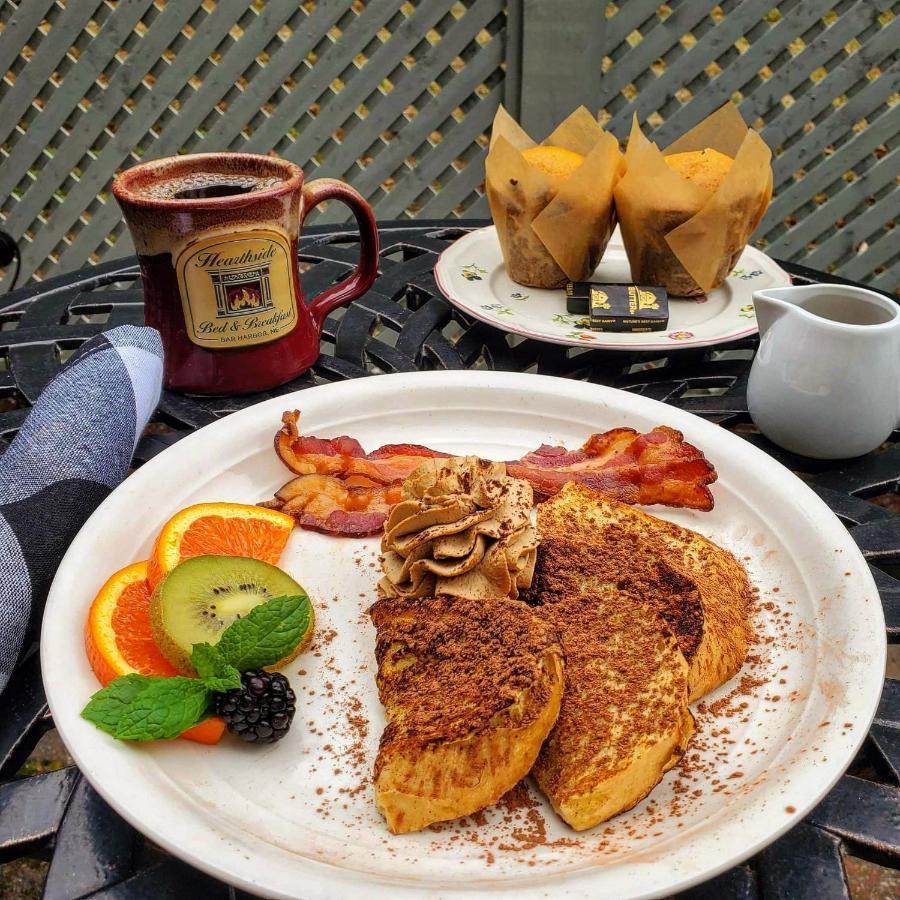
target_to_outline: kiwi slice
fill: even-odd
[[[185,674],[196,675],[189,658],[193,644],[205,642],[217,644],[224,630],[235,620],[246,615],[257,605],[273,598],[287,595],[306,594],[302,586],[276,566],[246,557],[220,556],[198,556],[183,561],[170,572],[154,591],[149,608],[153,636],[161,652],[172,665]],[[309,628],[294,652],[271,668],[276,669],[287,663],[303,650],[311,638],[314,622],[311,614]]]

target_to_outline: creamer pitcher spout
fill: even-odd
[[[796,291],[796,288],[789,287],[760,290],[753,292],[753,299],[760,337],[762,338],[774,322],[795,306],[790,298],[791,292]]]

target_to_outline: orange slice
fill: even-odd
[[[273,564],[277,564],[295,523],[293,517],[279,511],[256,506],[233,503],[203,503],[181,510],[166,523],[158,536],[149,560],[148,578],[152,591],[164,576],[183,560],[200,555],[244,556]]]
[[[88,658],[92,668],[103,685],[119,676],[134,673],[171,676],[179,674],[160,653],[152,637],[148,610],[151,591],[146,579],[147,562],[139,562],[126,567],[109,578],[96,597],[90,609],[85,630],[85,639]]]
[[[90,608],[85,627],[85,646],[89,662],[98,679],[104,686],[116,677],[134,673],[169,676],[179,674],[162,655],[153,640],[149,616],[150,587],[146,577],[149,564],[141,562],[128,566],[112,575],[99,591]],[[183,737],[203,743],[214,744],[221,738],[225,726],[222,720],[213,717],[182,733]]]

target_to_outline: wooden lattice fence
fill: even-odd
[[[900,202],[897,155],[900,24],[898,2],[730,0],[722,3],[573,0],[34,0],[0,0],[0,194],[0,223],[23,247],[23,276],[39,279],[132,250],[108,184],[116,170],[145,159],[183,151],[226,149],[277,153],[304,165],[309,174],[343,177],[370,199],[380,217],[484,216],[483,160],[491,118],[503,100],[538,134],[580,101],[589,103],[618,137],[623,137],[634,111],[663,144],[731,97],[775,150],[776,198],[756,237],[771,253],[898,290],[900,245],[893,227]],[[346,214],[335,204],[318,215],[326,222]]]
[[[900,208],[900,95],[900,3],[817,0],[775,4],[761,0],[735,0],[709,9],[709,3],[672,3],[666,6],[640,0],[626,0],[617,10],[609,3],[600,119],[619,136],[625,135],[633,112],[654,129],[653,138],[665,145],[728,99],[738,103],[744,118],[757,128],[774,151],[775,197],[757,233],[757,244],[774,256],[794,260],[894,291],[900,289],[900,234],[894,229]]]

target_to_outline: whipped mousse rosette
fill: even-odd
[[[539,537],[530,521],[534,496],[529,482],[508,476],[505,463],[489,462],[470,456],[427,460],[406,478],[403,488],[404,499],[393,508],[385,524],[381,547],[384,576],[377,587],[381,596],[419,597],[449,595],[475,599],[518,596],[518,590],[531,586]]]

